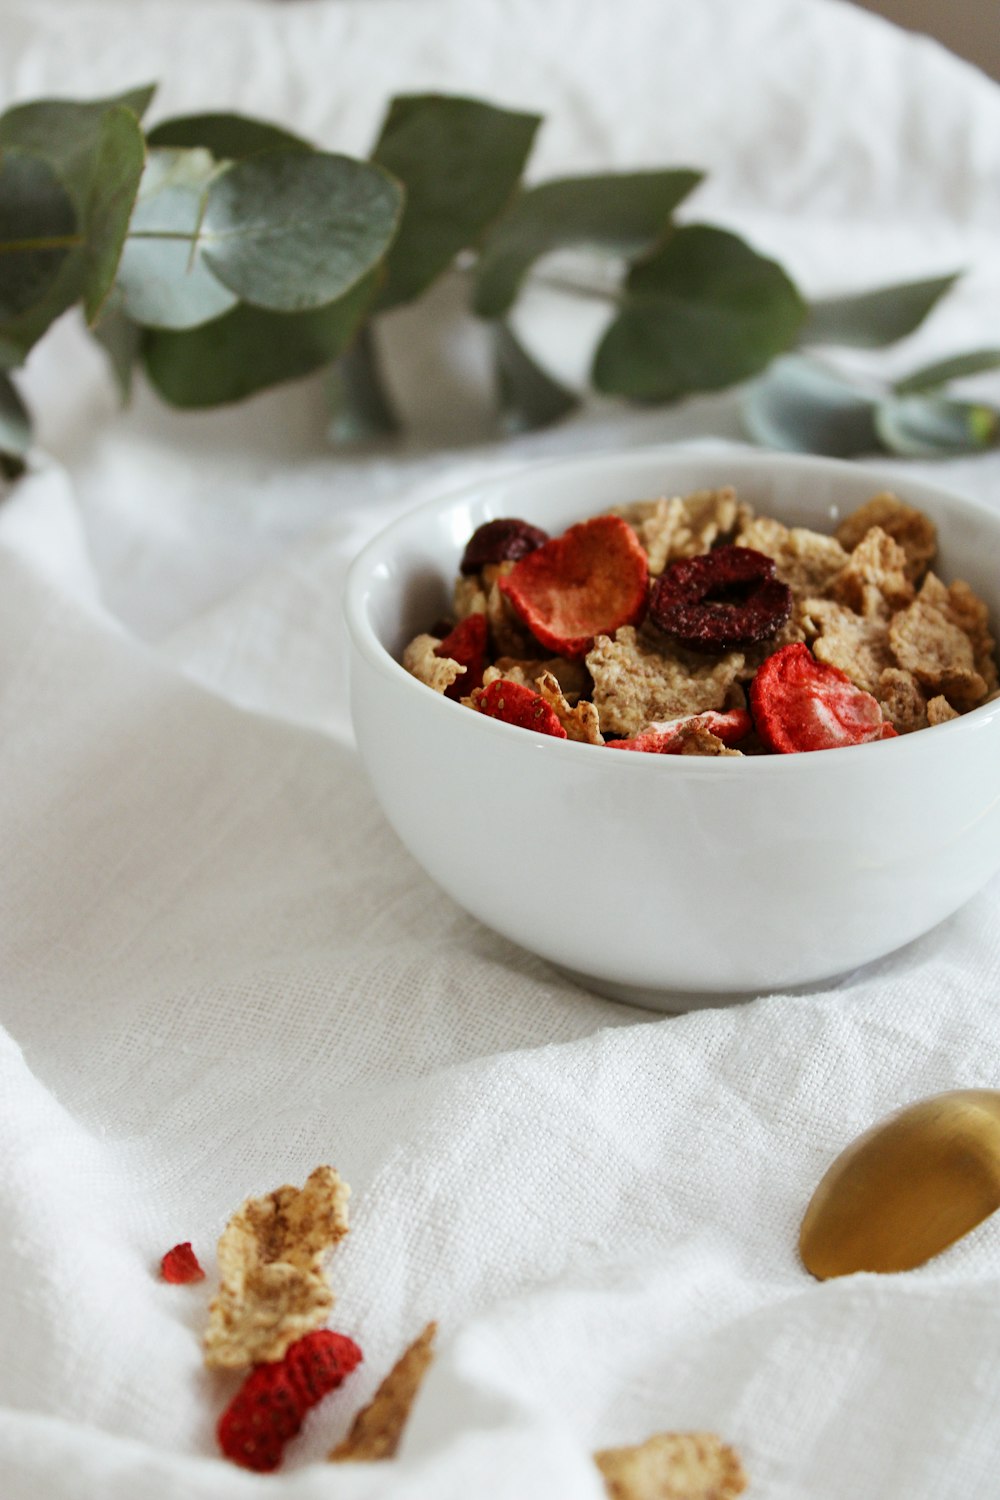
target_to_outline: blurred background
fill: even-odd
[[[1000,0],[854,0],[863,8],[881,15],[900,26],[935,37],[952,51],[974,63],[994,78],[1000,80]]]

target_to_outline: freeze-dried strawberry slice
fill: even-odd
[[[797,642],[780,649],[764,661],[750,687],[750,703],[757,732],[769,749],[781,753],[823,750],[859,744],[893,736],[875,697],[859,688],[840,669],[816,660],[806,645]]]
[[[647,557],[632,528],[618,516],[602,515],[574,526],[521,560],[498,584],[519,617],[540,643],[556,654],[575,659],[584,657],[598,634],[612,635],[620,626],[639,624],[646,612],[648,581]]]
[[[753,549],[726,545],[703,554],[674,561],[663,571],[650,597],[650,615],[656,625],[688,649],[703,652],[720,652],[757,643],[775,634],[791,615],[792,597],[790,588],[776,577],[774,560]]]
[[[481,613],[473,613],[457,624],[433,651],[436,656],[455,660],[466,669],[464,674],[446,688],[444,696],[457,700],[468,695],[481,686],[486,662],[488,626],[486,616]]]
[[[734,709],[726,712],[708,711],[678,719],[650,725],[633,738],[607,742],[609,748],[660,754],[680,754],[684,743],[683,730],[697,726],[703,728],[730,747],[747,736],[753,728],[753,722],[749,713],[743,709]]]
[[[216,1429],[221,1452],[235,1463],[258,1472],[271,1472],[279,1466],[285,1443],[297,1434],[309,1409],[340,1384],[362,1359],[361,1350],[352,1339],[329,1330],[316,1330],[293,1343],[280,1361],[254,1366],[220,1418]]]
[[[517,561],[547,542],[549,538],[545,531],[518,518],[501,518],[483,524],[474,532],[465,549],[460,565],[460,572],[466,575],[475,574],[488,565],[508,561]]]
[[[190,1242],[184,1242],[175,1246],[161,1258],[161,1275],[165,1281],[175,1284],[186,1284],[204,1280],[205,1274],[197,1259]]]
[[[498,679],[474,695],[476,708],[482,713],[504,722],[557,738],[567,738],[567,733],[554,711],[541,695],[522,685],[507,679]]]

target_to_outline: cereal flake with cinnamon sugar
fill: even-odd
[[[747,1478],[738,1454],[711,1432],[659,1433],[639,1445],[602,1450],[593,1456],[602,1474],[610,1500],[734,1500],[746,1489]]]
[[[392,1458],[396,1453],[413,1405],[433,1358],[437,1324],[431,1321],[408,1347],[383,1380],[369,1403],[359,1411],[347,1435],[328,1455],[330,1462],[380,1461]]]
[[[319,1166],[310,1175],[301,1189],[286,1185],[261,1198],[251,1198],[232,1216],[218,1243],[218,1257],[221,1285],[209,1309],[209,1321],[204,1338],[205,1364],[212,1368],[240,1368],[281,1359],[293,1342],[325,1324],[335,1299],[324,1264],[326,1255],[348,1232],[348,1187],[331,1166]]]
[[[842,520],[833,536],[757,513],[727,486],[616,506],[606,513],[635,535],[647,559],[650,615],[631,609],[598,629],[586,606],[587,565],[557,538],[544,567],[532,560],[532,608],[561,623],[564,652],[547,626],[545,646],[532,634],[530,609],[514,607],[522,595],[498,585],[524,562],[524,535],[533,531],[535,549],[549,545],[531,523],[510,521],[523,550],[458,577],[453,602],[457,620],[476,612],[485,616],[488,639],[484,686],[507,680],[535,694],[539,720],[568,739],[598,747],[610,740],[638,737],[653,724],[688,719],[706,711],[743,707],[763,664],[780,651],[804,645],[817,663],[836,668],[881,708],[884,738],[926,730],[975,708],[1000,693],[1000,675],[987,607],[965,581],[944,582],[930,569],[937,552],[936,528],[930,518],[889,492],[880,492]],[[713,633],[724,614],[750,614],[751,604],[736,590],[703,593],[692,601],[700,622],[688,637],[658,608],[657,595],[699,556],[716,557],[720,579],[733,548],[748,548],[771,560],[773,584],[791,602],[775,614],[771,633]],[[460,664],[435,656],[438,637],[422,633],[409,643],[402,659],[407,670],[441,694],[449,690],[462,670]],[[723,745],[700,725],[671,738],[671,753],[735,756],[775,752],[774,739],[750,732],[738,747]],[[468,694],[459,701],[475,709],[478,703]]]

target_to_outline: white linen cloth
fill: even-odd
[[[739,1448],[759,1500],[999,1496],[1000,1226],[992,1221],[921,1271],[816,1285],[796,1260],[796,1226],[813,1187],[836,1150],[888,1109],[948,1087],[998,1085],[999,883],[907,950],[829,986],[666,1020],[595,998],[470,919],[430,884],[385,826],[349,742],[339,598],[346,563],[385,518],[464,474],[546,453],[738,431],[731,396],[640,415],[599,403],[562,429],[497,447],[472,396],[482,350],[453,332],[454,286],[386,328],[401,399],[416,424],[403,449],[349,460],[323,449],[318,382],[302,382],[227,413],[177,416],[144,392],[120,415],[98,355],[72,326],[58,328],[34,356],[25,385],[42,418],[35,470],[0,507],[0,1213],[0,1495],[5,1500],[234,1500],[268,1492],[290,1497],[597,1500],[603,1490],[588,1453],[665,1429],[713,1428]],[[691,212],[750,233],[816,293],[967,266],[962,287],[883,369],[998,339],[1000,93],[938,48],[835,3],[517,0],[360,0],[280,6],[8,0],[0,8],[2,102],[54,92],[91,96],[154,76],[163,80],[156,114],[227,106],[281,119],[331,146],[363,151],[392,90],[444,87],[546,112],[534,174],[684,161],[712,171]],[[303,1177],[328,1160],[354,1185],[353,1231],[336,1256],[334,1325],[359,1339],[366,1362],[312,1417],[278,1476],[258,1480],[216,1457],[212,1428],[235,1383],[202,1369],[199,1346],[219,1231],[242,1198]],[[319,1462],[408,1340],[435,1316],[442,1348],[393,1464],[329,1467]],[[553,362],[572,367],[581,335],[565,306],[535,298],[531,326]],[[959,489],[1000,505],[1000,459],[918,467]],[[210,1279],[189,1289],[158,1281],[158,1257],[191,1238]],[[457,381],[426,346],[433,332],[462,362]]]

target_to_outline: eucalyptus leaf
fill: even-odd
[[[81,243],[75,207],[50,162],[41,156],[21,148],[1,148],[0,153],[0,267],[0,321],[6,323],[31,309],[50,292],[71,249]]]
[[[279,149],[314,150],[310,143],[281,126],[236,113],[219,112],[176,117],[161,122],[147,133],[146,140],[149,147],[205,148],[219,161],[228,160],[237,161],[266,150]]]
[[[117,276],[114,302],[133,321],[148,326],[180,330],[209,322],[237,305],[238,297],[220,283],[203,262],[196,243],[210,185],[221,169],[206,149],[178,150],[163,148],[150,151]]]
[[[477,270],[473,310],[482,317],[499,318],[512,307],[526,273],[539,257],[567,247],[588,247],[632,260],[653,250],[669,230],[672,211],[703,180],[700,173],[684,169],[617,174],[605,174],[550,181],[523,192],[486,240]]]
[[[43,156],[52,164],[74,201],[81,221],[93,189],[96,157],[100,145],[103,119],[106,112],[117,107],[128,109],[140,120],[156,91],[154,84],[96,101],[40,100],[13,107],[0,117],[0,147],[7,145],[19,146]]]
[[[877,451],[880,446],[874,423],[875,402],[815,361],[794,354],[777,359],[765,374],[749,385],[742,402],[742,417],[749,436],[765,446],[796,452],[810,452],[842,457],[852,457]]]
[[[207,407],[237,401],[267,387],[301,376],[331,362],[344,352],[369,309],[381,279],[376,270],[353,286],[344,297],[319,309],[297,314],[277,313],[241,304],[217,320],[186,331],[150,330],[144,335],[142,353],[146,372],[159,393],[172,405],[183,408]]]
[[[895,383],[894,389],[897,394],[902,395],[935,390],[953,380],[991,371],[1000,368],[1000,348],[983,348],[954,356],[920,368],[909,376]]]
[[[938,458],[980,453],[1000,445],[1000,411],[984,404],[957,401],[934,395],[911,395],[880,401],[875,410],[875,426],[881,442],[892,453],[915,458]]]
[[[446,269],[461,250],[475,245],[504,208],[515,191],[541,119],[536,115],[510,111],[471,99],[438,95],[412,95],[393,98],[372,157],[405,185],[406,199],[398,235],[387,256],[388,278],[379,302],[382,309],[415,299]]]
[[[374,343],[373,326],[369,322],[362,325],[354,342],[332,367],[327,379],[327,398],[331,417],[327,436],[336,447],[353,447],[387,437],[399,430],[400,424],[384,386]]]
[[[31,418],[12,381],[6,375],[0,375],[0,464],[8,477],[14,477],[23,470],[25,458],[30,448],[32,433]]]
[[[238,162],[212,181],[199,234],[203,258],[218,279],[241,299],[259,308],[289,312],[318,308],[341,297],[379,262],[395,236],[404,198],[400,187],[382,168],[339,155],[286,150],[269,152]]]
[[[794,341],[805,307],[793,283],[777,263],[758,254],[738,236],[706,225],[691,225],[675,230],[661,249],[630,272],[621,311],[606,332],[594,356],[593,383],[602,392],[651,401],[672,400],[695,392],[726,388],[757,373]]]
[[[505,431],[512,434],[533,430],[553,424],[566,416],[580,405],[577,395],[559,383],[535,361],[505,322],[499,321],[493,325],[494,357],[502,423]]]
[[[83,287],[85,316],[89,324],[94,324],[114,282],[144,168],[145,150],[143,137],[136,115],[125,107],[117,106],[106,111],[101,120],[94,184],[87,210],[87,233]]]
[[[133,369],[140,353],[142,330],[120,310],[105,308],[96,326],[90,330],[107,355],[124,404],[131,398]]]
[[[936,304],[954,285],[961,273],[953,273],[946,276],[891,286],[849,296],[822,300],[812,303],[799,335],[801,345],[826,344],[870,348],[891,344],[916,330]]]

